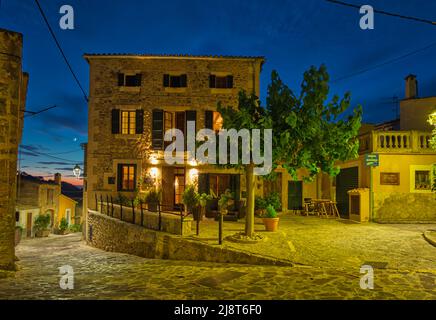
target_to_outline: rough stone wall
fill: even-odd
[[[249,92],[258,92],[258,81],[261,60],[255,59],[211,59],[155,58],[151,59],[143,58],[90,57],[90,75],[89,134],[87,150],[87,184],[89,207],[94,208],[95,204],[93,200],[95,191],[104,191],[116,194],[116,185],[108,186],[105,182],[110,177],[116,177],[114,160],[131,159],[141,161],[146,157],[139,146],[149,146],[151,142],[152,109],[197,110],[197,128],[204,128],[204,110],[216,110],[218,101],[227,106],[237,106],[239,90],[244,89]],[[127,110],[144,109],[144,133],[140,135],[115,135],[111,133],[111,111],[115,108]],[[211,72],[228,72],[234,76],[234,88],[227,90],[215,90],[209,88],[209,76]],[[163,74],[175,72],[186,73],[188,80],[188,87],[184,89],[163,88]],[[117,73],[142,73],[142,84],[140,88],[119,87]]]
[[[374,196],[375,221],[382,223],[396,223],[407,222],[411,223],[414,222],[419,223],[432,222],[436,222],[436,198],[434,194],[410,193],[376,193]]]
[[[24,103],[28,77],[22,73],[22,35],[11,31],[0,29],[0,269],[15,269],[14,260],[15,256],[14,247],[16,180],[17,160],[18,146],[20,142],[23,116]]]
[[[256,255],[255,254],[243,252],[221,246],[214,246],[161,232],[150,230],[109,217],[93,211],[88,211],[88,232],[87,241],[88,245],[107,251],[126,253],[148,258],[212,262],[225,263],[251,264],[270,265],[292,265],[289,261],[285,261]]]

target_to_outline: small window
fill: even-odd
[[[16,211],[15,216],[16,223],[17,222],[21,221],[20,220],[20,212]]]
[[[119,191],[134,191],[136,186],[136,165],[128,165],[120,164],[118,167],[119,172],[118,173],[119,180],[118,183],[118,187]]]
[[[212,75],[214,74],[210,75],[210,88],[228,89],[233,88],[233,77],[232,75],[222,76]]]
[[[118,76],[118,84],[119,86],[132,87],[140,87],[141,85],[142,79],[142,75],[140,74],[129,74],[119,73]]]
[[[178,75],[173,75],[165,74],[164,77],[164,87],[179,88],[183,88],[187,87],[187,76],[186,74]]]
[[[136,134],[136,111],[122,111],[121,114],[121,133],[124,134]]]
[[[420,191],[431,191],[431,189],[430,170],[419,170],[415,171],[415,190]]]
[[[115,177],[108,177],[108,184],[110,185],[114,185],[115,183]]]

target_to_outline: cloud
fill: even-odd
[[[63,171],[72,171],[73,167],[73,166],[69,167],[62,167],[54,168],[54,170]]]
[[[49,162],[41,161],[43,162],[38,162],[39,164],[48,165],[71,165],[70,163],[66,162]]]
[[[35,157],[38,157],[39,155],[32,152],[26,151],[21,151],[22,156],[23,155]]]

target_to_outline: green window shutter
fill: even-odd
[[[125,85],[124,80],[124,74],[122,73],[118,73],[118,86],[123,86]]]
[[[142,74],[140,73],[138,74],[136,74],[136,86],[141,87],[142,83]]]
[[[120,132],[120,110],[118,109],[112,109],[112,134],[119,134]]]
[[[206,112],[205,110],[205,128],[208,129],[213,129],[213,111],[211,111],[207,110]]]
[[[144,130],[144,111],[140,109],[139,109],[137,110],[136,111],[136,134],[142,134]]]
[[[182,74],[180,77],[180,87],[187,87],[187,76],[186,74]]]
[[[123,166],[122,164],[118,164],[117,167],[117,191],[121,191],[122,189],[122,166]]]
[[[161,110],[154,110],[152,114],[152,148],[158,150],[162,150],[164,146],[163,140],[164,138],[164,112]]]
[[[209,174],[199,174],[198,179],[198,186],[199,194],[203,194],[204,193],[208,194],[210,193],[209,178]]]
[[[163,86],[165,87],[169,87],[170,85],[170,78],[169,74],[164,74],[163,77]]]
[[[234,76],[231,75],[227,76],[227,88],[233,88],[233,77]]]
[[[216,86],[216,76],[211,74],[209,77],[209,87],[211,88],[215,88]]]

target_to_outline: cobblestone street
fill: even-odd
[[[375,269],[374,290],[362,290],[359,285],[361,276],[359,268],[343,270],[330,267],[310,266],[282,267],[235,265],[147,259],[123,254],[111,253],[88,247],[81,240],[81,234],[64,236],[53,236],[43,239],[24,240],[17,248],[18,264],[20,270],[11,277],[0,279],[0,299],[436,299],[436,291],[435,287],[436,273],[434,269],[415,271],[399,269]],[[59,285],[60,276],[58,267],[69,265],[75,269],[74,290],[62,290]]]

